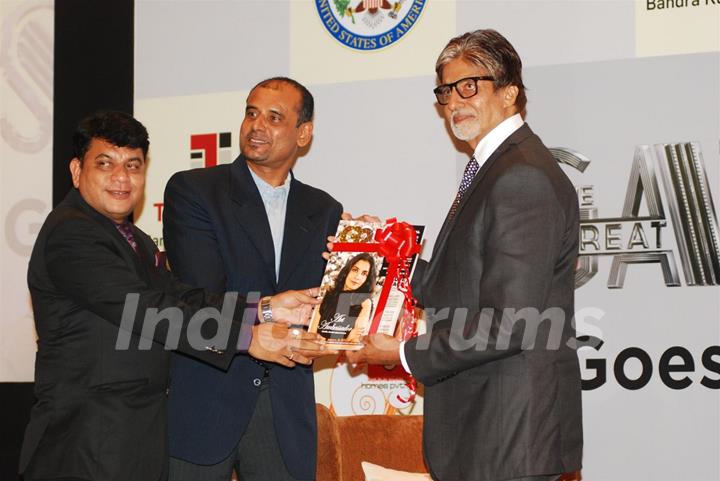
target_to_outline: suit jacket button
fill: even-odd
[[[253,384],[255,387],[259,387],[262,383],[262,380],[258,378],[254,378],[256,379],[253,379]]]

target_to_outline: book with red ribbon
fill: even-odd
[[[414,265],[418,255],[424,227],[388,219],[384,224],[349,220],[340,222],[331,254],[322,280],[320,296],[323,302],[315,308],[309,328],[309,332],[316,332],[327,339],[328,347],[340,350],[353,350],[362,348],[361,338],[365,335],[376,333],[396,335],[400,324],[403,339],[407,339],[416,333],[414,314],[415,303],[410,286]]]

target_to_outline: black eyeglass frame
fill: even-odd
[[[477,86],[477,81],[496,81],[495,77],[486,75],[484,76],[479,76],[467,77],[460,79],[455,82],[449,84],[445,84],[437,86],[433,91],[436,97],[437,101],[440,105],[447,105],[448,102],[443,103],[440,99],[441,92],[440,91],[441,89],[448,88],[449,90],[448,100],[449,102],[449,97],[452,93],[453,87],[460,97],[464,99],[470,98],[476,95],[478,91]],[[457,87],[458,84],[468,80],[473,80],[475,87],[475,92],[468,96],[464,96]]]

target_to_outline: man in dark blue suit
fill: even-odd
[[[259,83],[250,91],[240,132],[240,155],[232,164],[177,173],[169,181],[165,191],[164,238],[171,268],[181,280],[217,292],[232,290],[245,294],[255,292],[265,296],[291,288],[306,288],[320,284],[324,266],[325,238],[335,232],[343,207],[326,193],[297,181],[290,171],[300,150],[309,144],[312,137],[313,98],[306,88],[290,78],[272,78]],[[247,355],[237,356],[226,373],[181,355],[173,358],[169,404],[170,476],[171,481],[230,480],[233,468],[243,481],[312,480],[316,475],[316,429],[313,375],[310,367],[286,368],[277,364],[260,362]]]

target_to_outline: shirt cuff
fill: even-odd
[[[406,341],[401,341],[399,347],[399,355],[403,369],[409,374],[412,374],[409,367],[406,359],[404,347],[405,347]]]

